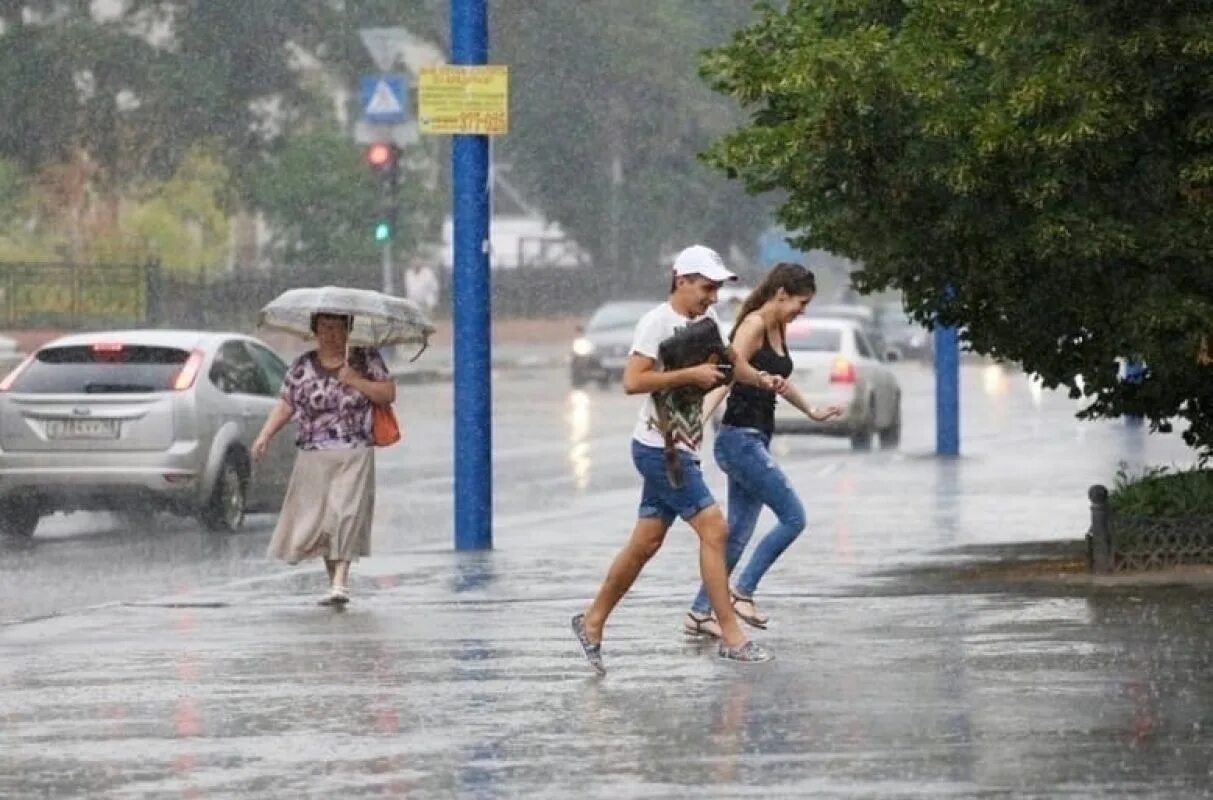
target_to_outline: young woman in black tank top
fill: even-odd
[[[728,537],[726,547],[726,567],[731,574],[748,544],[763,506],[769,506],[777,517],[777,524],[758,545],[747,566],[731,586],[733,609],[739,618],[754,627],[765,628],[768,619],[759,613],[753,599],[758,582],[783,551],[798,537],[805,525],[804,507],[769,452],[777,393],[812,419],[825,420],[842,413],[840,407],[813,410],[788,379],[794,366],[785,346],[785,326],[802,313],[817,291],[813,274],[801,265],[782,263],[775,265],[741,307],[730,339],[737,356],[774,377],[774,392],[737,383],[704,401],[704,419],[709,418],[727,389],[729,397],[722,425],[716,436],[714,451],[717,463],[728,476]],[[697,636],[719,636],[720,627],[713,617],[706,593],[701,588],[683,622],[686,633]]]

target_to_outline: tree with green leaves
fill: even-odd
[[[76,180],[75,164],[87,164],[88,195],[118,210],[111,228],[96,233],[57,235],[73,244],[55,243],[54,219],[34,226],[61,258],[123,260],[152,248],[168,266],[216,255],[210,243],[199,249],[185,228],[202,232],[203,239],[218,229],[208,217],[263,203],[266,217],[277,224],[275,255],[314,260],[365,261],[372,266],[379,259],[369,234],[352,236],[351,228],[368,225],[379,202],[369,171],[359,163],[360,146],[339,134],[331,89],[366,69],[357,23],[392,6],[412,22],[419,10],[400,11],[399,4],[352,0],[129,0],[97,16],[93,3],[65,3],[58,0],[0,0],[0,156],[25,184],[36,185],[49,173],[54,184]],[[438,230],[430,194],[417,191],[430,149],[420,148],[407,159],[405,243]],[[202,225],[196,217],[200,209],[180,187],[180,171],[190,168],[190,153],[201,142],[228,184],[208,195],[222,203],[218,209],[207,209]],[[40,250],[34,242],[8,243],[7,252],[23,254]]]
[[[229,244],[229,225],[227,196],[231,190],[231,180],[226,167],[212,149],[200,144],[187,151],[176,172],[169,180],[152,182],[137,189],[132,202],[109,235],[97,237],[93,243],[87,260],[104,263],[146,263],[153,260],[169,270],[180,273],[204,272],[225,262]]]
[[[113,6],[58,0],[0,0],[0,158],[12,159],[32,182],[42,170],[83,160],[91,166],[89,192],[116,206],[154,182],[171,180],[189,149],[200,140],[215,150],[231,177],[230,209],[264,210],[270,219],[289,219],[282,207],[320,208],[334,193],[327,174],[314,175],[314,203],[302,198],[308,187],[300,175],[271,179],[273,165],[302,163],[315,142],[290,143],[315,132],[336,130],[331,91],[336,86],[354,87],[357,76],[375,70],[358,37],[359,28],[403,26],[422,38],[444,43],[448,28],[446,0],[130,0]],[[747,249],[768,222],[769,201],[752,199],[696,161],[694,153],[741,118],[695,78],[695,56],[702,47],[722,41],[751,11],[734,0],[671,0],[661,3],[568,3],[557,0],[502,0],[491,8],[491,61],[512,67],[512,133],[495,142],[495,155],[528,200],[577,239],[619,284],[632,276],[647,287],[661,255],[692,240]],[[354,258],[366,247],[315,242],[326,230],[311,228],[309,242],[288,242],[284,232],[277,252],[304,251]],[[333,167],[343,175],[359,151],[349,141]],[[423,153],[433,156],[443,145],[431,141]]]
[[[275,233],[275,259],[283,263],[310,266],[340,264],[374,266],[378,261],[380,251],[371,231],[383,203],[379,179],[363,161],[362,151],[345,136],[335,132],[315,132],[293,136],[263,162],[249,178],[251,199],[265,214]],[[428,157],[422,156],[401,160],[401,215],[392,243],[400,257],[436,234],[440,211],[432,185]]]
[[[1187,420],[1186,441],[1213,455],[1213,369],[1197,361],[1202,340],[1213,326],[1213,80],[1213,7],[1199,0],[1040,0],[1028,4],[989,0],[789,0],[785,7],[763,6],[758,20],[703,57],[702,72],[714,88],[732,97],[750,114],[748,123],[714,143],[705,158],[753,192],[785,191],[778,217],[790,230],[807,231],[801,241],[863,262],[855,281],[864,291],[899,289],[916,318],[961,326],[973,350],[1011,361],[1086,400],[1084,418],[1140,413],[1165,430],[1171,417]],[[1142,381],[1119,379],[1117,362],[1127,357],[1148,365]]]
[[[697,152],[741,119],[725,100],[715,96],[696,78],[696,56],[703,47],[722,41],[751,11],[733,0],[669,0],[659,3],[569,3],[558,0],[505,0],[492,8],[492,61],[511,67],[511,131],[498,145],[497,156],[511,165],[510,179],[540,208],[592,254],[596,264],[606,267],[612,279],[652,287],[661,256],[698,240],[724,251],[732,244],[749,250],[770,220],[768,200],[750,198],[697,162]]]

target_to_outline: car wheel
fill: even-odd
[[[589,380],[582,374],[577,372],[571,373],[571,386],[575,389],[580,389],[585,387]]]
[[[894,415],[889,427],[881,431],[879,435],[880,439],[880,445],[882,449],[894,449],[898,447],[900,443],[901,431],[901,401],[899,396],[895,402]]]
[[[43,514],[38,507],[30,503],[16,502],[0,505],[0,532],[9,535],[23,537],[28,537],[32,536]]]
[[[605,390],[609,390],[611,386],[612,381],[610,375],[604,375],[599,378],[597,382],[600,389]]]
[[[236,532],[243,526],[247,502],[247,472],[243,467],[243,462],[230,452],[225,458],[210,497],[200,516],[203,523],[209,530],[220,532]]]
[[[858,430],[852,433],[851,438],[851,445],[853,450],[860,451],[867,451],[871,449],[873,435],[875,424],[875,408],[874,401],[870,400],[867,417]]]

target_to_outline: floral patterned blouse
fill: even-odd
[[[286,373],[280,396],[292,408],[292,419],[297,425],[296,446],[304,450],[352,449],[370,445],[372,425],[371,402],[364,394],[339,382],[336,371],[329,371],[320,366],[316,352],[312,350],[296,358]],[[360,349],[352,352],[351,364],[363,375],[373,381],[389,380],[390,374],[380,354],[375,349]]]

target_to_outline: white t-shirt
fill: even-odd
[[[630,352],[658,360],[658,350],[661,343],[694,320],[678,313],[667,301],[647,313],[637,324]],[[632,437],[641,444],[657,448],[665,448],[664,438],[657,426],[657,411],[650,393],[646,397]],[[678,447],[695,454],[698,449],[678,440]],[[709,307],[706,316],[716,321],[715,311]],[[659,371],[662,367],[659,361],[656,367]]]

